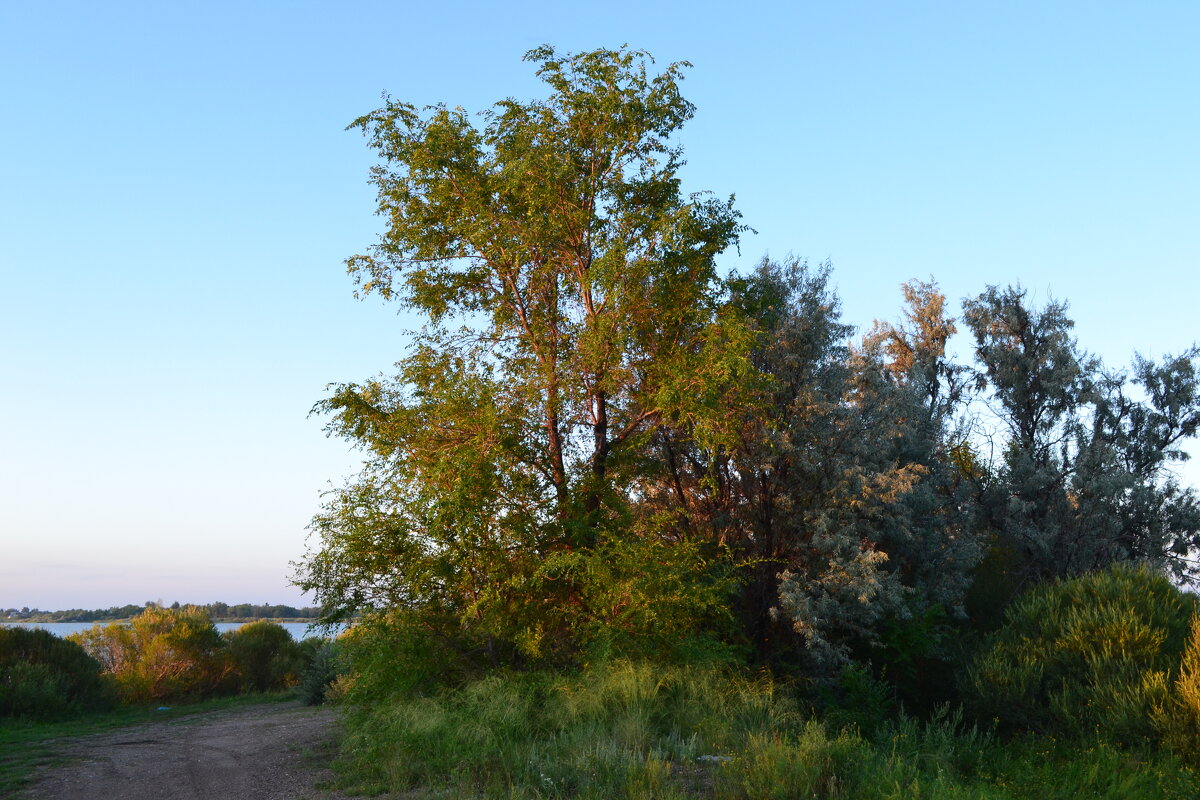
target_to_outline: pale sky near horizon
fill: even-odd
[[[322,491],[353,473],[360,458],[307,414],[327,385],[384,373],[402,354],[409,321],[375,300],[356,302],[342,260],[366,247],[380,229],[367,176],[372,156],[348,122],[379,105],[381,92],[419,104],[442,101],[476,111],[500,99],[543,94],[522,53],[544,42],[569,52],[628,43],[668,62],[693,62],[682,90],[699,108],[680,136],[688,154],[684,189],[732,193],[754,233],[721,265],[746,268],[768,253],[832,261],[846,321],[865,329],[874,318],[896,318],[903,280],[934,276],[954,302],[994,284],[1022,283],[1037,300],[1068,299],[1081,345],[1119,367],[1137,351],[1157,358],[1200,340],[1195,311],[1200,291],[1200,3],[1012,2],[548,3],[74,3],[48,2],[0,4],[0,465],[0,605],[51,609],[145,602],[308,602],[287,581]],[[1180,473],[1194,486],[1200,479],[1195,461]]]

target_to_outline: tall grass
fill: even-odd
[[[1042,737],[1004,742],[963,722],[960,715],[944,707],[928,721],[901,716],[878,726],[869,737],[851,726],[837,729],[811,715],[792,692],[766,677],[732,670],[615,662],[569,676],[540,673],[494,674],[460,687],[423,696],[357,697],[352,686],[346,697],[346,735],[338,768],[347,787],[366,792],[402,792],[410,798],[712,798],[720,800],[764,800],[790,798],[1123,798],[1200,797],[1200,779],[1168,753],[1120,750],[1107,745],[1070,749]]]

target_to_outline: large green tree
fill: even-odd
[[[634,503],[648,440],[660,426],[688,424],[703,439],[722,437],[721,412],[746,402],[753,386],[748,334],[722,304],[715,260],[744,230],[731,200],[681,192],[681,152],[671,137],[694,111],[678,90],[684,63],[652,74],[649,55],[624,49],[565,55],[544,46],[527,54],[550,91],[543,100],[501,102],[476,116],[442,105],[420,109],[396,100],[355,121],[381,159],[371,174],[386,229],[376,246],[346,262],[362,291],[397,301],[426,320],[394,378],[338,386],[318,408],[333,415],[331,430],[370,450],[364,473],[332,496],[313,524],[320,543],[301,566],[298,581],[336,614],[389,606],[409,609],[465,652],[517,657],[552,656],[598,628],[654,629],[669,637],[715,603],[681,586],[711,586],[700,546],[668,518],[638,514]]]

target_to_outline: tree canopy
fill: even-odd
[[[626,48],[565,55],[543,46],[526,54],[547,88],[544,99],[504,100],[476,115],[443,104],[420,109],[393,99],[353,123],[380,158],[371,175],[385,229],[376,245],[346,261],[360,292],[397,302],[424,320],[393,376],[335,386],[316,409],[330,417],[330,429],[369,454],[362,473],[331,494],[311,526],[317,543],[298,569],[297,584],[316,593],[329,618],[386,616],[466,663],[568,662],[594,646],[659,650],[705,641],[822,676],[884,644],[884,631],[935,618],[963,619],[981,586],[1018,586],[1130,560],[1194,579],[1200,517],[1194,491],[1180,487],[1166,469],[1200,424],[1195,349],[1157,364],[1138,358],[1131,373],[1109,371],[1077,347],[1064,304],[1031,308],[1022,289],[992,287],[963,303],[962,323],[975,341],[975,366],[957,363],[947,347],[960,325],[934,282],[905,283],[903,322],[879,322],[855,342],[824,267],[766,259],[744,274],[717,265],[746,229],[732,199],[684,191],[676,133],[695,111],[678,90],[686,63],[656,71],[648,54]],[[975,418],[987,404],[1003,426],[991,451]]]
[[[681,150],[669,138],[694,112],[677,90],[683,63],[653,75],[644,52],[602,50],[568,57],[544,47],[527,54],[550,91],[546,100],[502,101],[473,120],[465,111],[440,105],[421,110],[395,100],[354,122],[381,157],[371,176],[388,229],[374,248],[347,261],[363,292],[395,299],[427,318],[395,380],[342,385],[320,407],[334,415],[333,430],[361,442],[376,455],[361,479],[339,494],[315,523],[327,546],[309,563],[301,582],[344,613],[363,605],[422,607],[484,633],[490,648],[503,639],[532,654],[567,635],[563,627],[634,614],[619,597],[588,597],[589,576],[631,558],[629,528],[659,523],[633,517],[631,490],[644,458],[644,443],[658,427],[690,420],[710,439],[721,436],[713,411],[748,401],[748,339],[722,309],[715,259],[744,229],[731,201],[681,191]]]

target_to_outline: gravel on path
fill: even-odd
[[[336,713],[328,709],[310,708],[291,702],[266,704],[129,727],[117,731],[60,740],[56,753],[69,761],[66,765],[48,770],[18,796],[28,800],[344,800],[345,795],[316,787],[332,780],[332,774],[311,754],[327,750],[335,731]]]

